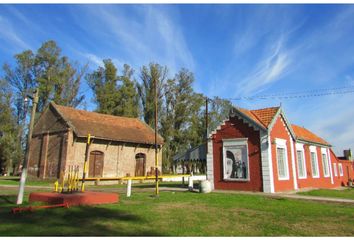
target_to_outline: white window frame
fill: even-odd
[[[337,165],[336,163],[333,163],[333,168],[334,176],[337,177],[338,176]]]
[[[340,176],[343,176],[344,175],[343,171],[343,167],[341,163],[338,163],[339,173]]]
[[[325,148],[321,148],[321,155],[323,170],[322,168],[324,177],[330,177],[330,171],[329,160],[327,152],[327,149]],[[324,173],[326,173],[325,169],[326,171],[325,167],[327,167],[327,174]],[[327,156],[325,157],[326,159],[323,158],[323,155]],[[326,162],[327,164],[324,163]]]
[[[228,181],[245,182],[250,181],[250,175],[249,162],[248,143],[248,138],[236,138],[232,139],[222,139],[223,143],[223,179],[224,181]],[[231,179],[226,177],[226,166],[225,162],[226,158],[226,150],[228,147],[237,146],[241,146],[239,145],[246,146],[247,165],[247,179]]]
[[[296,143],[296,156],[298,169],[297,173],[298,171],[298,179],[306,179],[307,177],[306,161],[305,156],[303,144],[299,143]],[[298,155],[298,151],[300,151],[302,156],[302,166],[304,171],[304,175],[302,176],[300,176],[300,172]]]
[[[311,170],[312,178],[319,178],[320,176],[319,171],[319,167],[317,153],[316,146],[310,146],[309,148],[310,152],[310,156]],[[314,153],[316,166],[313,166],[312,157],[312,153]],[[317,175],[314,175],[313,173],[313,169],[316,168]]]
[[[290,178],[289,172],[288,159],[287,149],[286,140],[284,139],[275,138],[276,148],[276,156],[278,180],[289,180]],[[286,176],[280,176],[279,173],[279,169],[278,152],[278,148],[280,148],[284,149],[284,160],[285,165],[284,167]]]

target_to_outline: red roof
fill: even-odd
[[[279,109],[279,107],[269,107],[271,108],[266,108],[254,110],[249,110],[241,108],[236,108],[240,111],[247,116],[260,125],[268,129],[269,125],[278,111]]]
[[[149,126],[140,120],[136,118],[121,117],[75,109],[70,107],[62,106],[52,103],[51,104],[58,112],[65,121],[72,127],[75,134],[81,137],[85,137],[89,134],[99,139],[105,139],[117,141],[137,143],[148,144],[154,144],[154,130]],[[157,135],[157,143],[162,145],[163,141],[161,136]]]
[[[241,108],[237,108],[238,110],[259,125],[264,127],[268,129],[270,124],[274,118],[280,107],[270,107],[268,108],[258,109],[254,110],[250,110]],[[300,127],[296,125],[292,124],[291,127],[292,128],[297,139],[300,140],[327,145],[331,146],[328,142],[318,136],[307,129]]]
[[[307,129],[293,124],[292,123],[292,127],[297,138],[297,139],[301,140],[306,141],[323,144],[324,145],[330,145],[329,143],[320,137],[313,133]]]

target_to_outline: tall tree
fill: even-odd
[[[98,106],[96,111],[103,113],[119,116],[134,117],[139,117],[139,102],[137,91],[135,84],[135,80],[132,79],[133,73],[133,69],[129,65],[125,64],[123,70],[123,75],[118,77],[118,71],[113,62],[109,59],[104,59],[104,67],[100,67],[95,71],[87,75],[86,78],[95,95],[95,99]]]
[[[69,59],[65,56],[61,56],[61,50],[57,45],[55,41],[47,41],[39,48],[35,57],[35,72],[37,76],[37,85],[39,88],[40,96],[38,106],[38,111],[41,112],[48,104],[52,100],[59,104],[75,107],[79,105],[84,100],[84,95],[78,93],[81,80],[87,69],[87,65],[85,65],[81,68],[70,63]]]
[[[31,50],[27,50],[21,53],[15,55],[16,63],[15,67],[12,68],[10,65],[5,63],[3,67],[5,80],[10,84],[14,93],[14,97],[18,100],[16,107],[18,119],[21,119],[23,112],[23,100],[25,96],[35,88],[38,87],[40,96],[37,111],[40,112],[47,106],[49,102],[53,100],[60,104],[75,107],[83,101],[84,95],[79,93],[80,82],[87,68],[87,65],[80,67],[76,62],[75,67],[66,56],[61,56],[61,50],[57,45],[55,41],[48,41],[43,43],[41,47],[34,54]]]
[[[0,79],[0,134],[0,174],[8,174],[12,173],[12,169],[13,165],[17,163],[22,158],[22,154],[21,147],[19,143],[17,122],[15,117],[14,112],[11,106],[11,94],[8,86],[4,79]]]
[[[134,72],[132,68],[128,65],[124,64],[123,70],[123,74],[124,75],[120,76],[121,83],[118,90],[119,92],[119,97],[117,100],[117,108],[115,114],[121,116],[134,117],[138,117],[139,115],[139,99],[136,86],[136,82],[132,78]]]
[[[208,131],[209,133],[217,128],[222,122],[224,120],[228,118],[231,107],[232,109],[232,104],[229,100],[223,99],[219,97],[215,97],[212,99],[210,99],[209,120],[209,124]]]
[[[140,77],[142,81],[140,84],[137,84],[138,92],[141,101],[143,113],[143,117],[146,123],[151,127],[155,128],[154,118],[155,106],[155,83],[156,81],[157,89],[158,112],[161,112],[162,102],[162,88],[167,78],[167,72],[168,72],[167,68],[155,63],[150,63],[148,67],[144,65],[141,70]]]
[[[185,150],[190,147],[189,135],[191,131],[192,121],[194,116],[199,110],[200,106],[197,106],[195,102],[196,94],[193,89],[192,85],[194,81],[194,77],[192,73],[185,69],[181,69],[172,80],[170,78],[164,86],[164,110],[161,119],[161,133],[165,140],[164,154],[165,166],[166,168],[170,168],[172,164],[172,158],[175,154]]]
[[[119,78],[117,74],[117,69],[114,64],[110,59],[103,59],[104,67],[100,67],[92,73],[87,75],[86,78],[89,84],[95,95],[95,99],[98,106],[96,111],[101,113],[113,115],[116,110],[116,104],[118,99],[120,98],[118,88],[118,84]]]

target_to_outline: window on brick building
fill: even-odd
[[[340,176],[343,176],[343,168],[341,163],[338,164]]]
[[[335,163],[333,163],[333,168],[334,176],[338,176],[337,168],[337,164]]]
[[[312,176],[314,178],[318,178],[319,176],[319,169],[317,157],[316,150],[314,149],[315,150],[311,150],[310,154],[311,158],[311,162]]]
[[[287,153],[286,140],[280,139],[276,139],[276,154],[277,160],[278,178],[280,180],[288,180],[289,178],[289,173],[288,164]]]
[[[298,174],[299,178],[306,178],[306,169],[304,155],[304,151],[302,150],[297,150],[298,171]]]
[[[322,161],[323,169],[324,177],[328,177],[330,176],[329,171],[329,167],[327,155],[328,154],[322,153]]]

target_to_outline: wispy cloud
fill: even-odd
[[[238,83],[238,90],[235,94],[243,94],[243,96],[254,95],[258,92],[262,90],[262,88],[278,80],[286,71],[288,67],[291,62],[291,60],[287,51],[283,49],[283,41],[281,36],[280,38],[272,48],[268,55],[258,63],[257,67],[251,72],[249,74],[245,79]]]
[[[30,45],[25,42],[18,33],[13,26],[13,24],[7,19],[3,16],[0,15],[0,39],[2,39],[6,42],[8,46],[12,48],[15,47],[15,50],[20,50],[31,49]]]
[[[186,43],[185,38],[180,25],[170,16],[168,9],[150,5],[143,5],[124,11],[120,8],[115,6],[111,7],[103,6],[87,7],[84,12],[94,21],[89,20],[84,23],[92,26],[86,26],[86,31],[91,31],[92,28],[96,29],[103,36],[106,41],[114,42],[114,47],[118,52],[111,52],[111,58],[121,59],[135,67],[139,67],[152,61],[167,65],[173,72],[183,67],[193,70],[195,65],[193,57]]]

